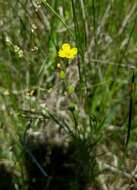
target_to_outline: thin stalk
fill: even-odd
[[[135,86],[134,82],[135,80],[134,73],[133,71],[132,78],[130,86],[131,90],[130,88],[130,96],[129,105],[129,109],[128,124],[128,128],[126,141],[126,145],[127,147],[130,137],[131,129],[133,118],[133,104],[134,100],[133,102],[134,96],[134,88],[135,90],[134,86]]]
[[[79,41],[78,35],[79,31],[78,20],[77,22],[77,17],[75,9],[75,4],[74,0],[71,0],[72,8],[73,15],[73,19],[75,34],[75,41],[78,48],[79,46],[80,55],[81,53],[81,51]],[[78,58],[78,67],[79,75],[80,85],[82,82],[82,74],[81,65],[80,58]]]
[[[126,54],[127,50],[128,50],[131,39],[136,28],[137,21],[137,17],[136,17],[133,24],[132,28],[129,34],[128,40],[125,46],[125,47],[122,52],[120,58],[118,62],[118,65],[121,65]],[[118,74],[119,70],[120,66],[118,66],[117,71]]]
[[[47,177],[48,177],[48,175],[40,164],[32,153],[27,146],[27,138],[26,140],[27,130],[31,127],[32,123],[32,121],[31,119],[28,125],[25,130],[23,137],[21,140],[21,144],[23,147],[25,151],[29,156],[32,160],[35,165],[36,163],[36,165],[44,176]]]
[[[68,31],[72,36],[73,38],[73,33],[72,32],[61,16],[57,13],[47,1],[48,0],[41,0],[44,5],[47,6],[50,11],[60,20]]]
[[[95,0],[93,0],[92,5],[93,19],[93,28],[94,32],[93,30],[94,34],[94,59],[97,59],[97,37],[96,33],[97,29],[96,16],[96,11],[95,4]]]

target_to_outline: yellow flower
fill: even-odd
[[[59,48],[58,56],[64,58],[72,59],[76,56],[78,51],[76,47],[72,48],[71,48],[69,43],[64,43],[60,49]]]

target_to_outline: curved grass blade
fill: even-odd
[[[73,38],[73,33],[72,32],[68,26],[58,13],[57,13],[47,1],[48,0],[42,0],[41,2],[46,6],[47,6],[50,11],[62,22],[65,27],[69,32],[72,36]]]

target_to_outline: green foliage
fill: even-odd
[[[45,113],[48,114],[48,119],[52,121],[61,128],[70,136],[76,151],[73,155],[76,159],[77,172],[82,171],[81,176],[87,178],[87,183],[96,183],[96,175],[99,171],[97,161],[96,151],[101,142],[105,143],[107,130],[110,125],[121,127],[121,135],[127,135],[127,141],[132,142],[136,141],[136,124],[137,120],[136,111],[136,71],[137,49],[136,45],[137,37],[136,33],[137,25],[137,5],[136,1],[106,0],[82,0],[60,1],[54,0],[50,1],[44,0],[22,0],[11,0],[1,2],[0,7],[0,15],[1,19],[0,26],[0,103],[0,145],[2,148],[0,151],[0,159],[8,160],[15,169],[16,174],[15,181],[15,185],[16,189],[25,189],[27,186],[25,182],[27,178],[23,164],[24,158],[22,155],[24,150],[21,143],[28,121],[33,120],[33,130],[39,131],[39,126],[44,126],[43,118]],[[57,56],[59,48],[63,43],[69,43],[78,47],[78,54],[76,58],[68,61]],[[70,189],[78,190],[78,186],[77,181],[73,180]],[[63,110],[65,114],[61,118],[60,113]],[[59,62],[62,68],[56,67]],[[64,97],[65,103],[60,103]],[[134,72],[134,81],[131,81]],[[114,133],[113,138],[117,140]]]

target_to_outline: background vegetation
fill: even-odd
[[[54,0],[50,1],[42,0],[8,0],[0,2],[0,189],[33,190],[42,189],[65,189],[72,190],[89,188],[94,189],[108,190],[124,189],[122,190],[137,189],[136,176],[137,169],[136,164],[136,156],[137,152],[136,135],[137,135],[136,126],[137,121],[136,108],[137,101],[136,80],[137,40],[137,3],[135,0],[131,1],[111,0],[68,0]],[[77,57],[71,60],[61,59],[58,55],[58,51],[62,44],[66,42],[79,49]],[[68,169],[65,165],[69,164],[67,165],[73,166]],[[53,164],[56,160],[60,160],[57,164]],[[52,151],[48,150],[49,144]],[[68,187],[64,185],[68,183]]]

